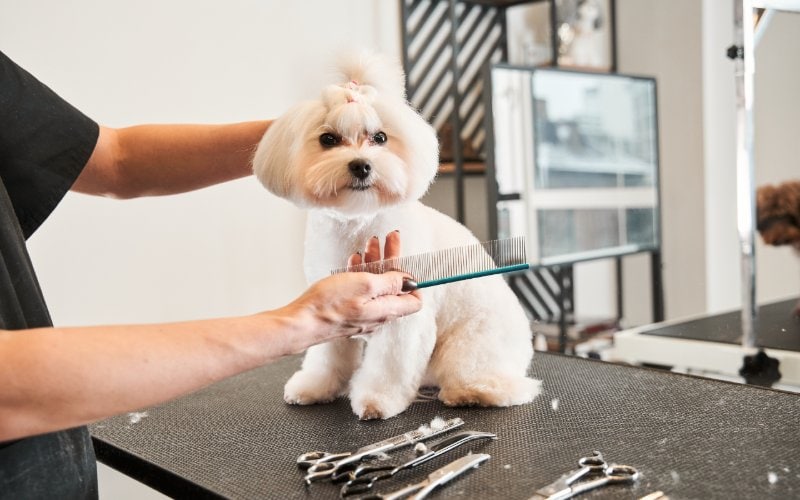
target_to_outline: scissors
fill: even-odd
[[[496,439],[496,435],[492,433],[476,431],[462,431],[426,446],[420,445],[423,449],[415,452],[409,460],[399,465],[395,463],[389,464],[362,464],[353,470],[344,473],[349,481],[341,488],[341,497],[368,492],[377,481],[388,479],[401,471],[415,467],[469,442],[480,439]],[[335,475],[332,480],[337,480]]]
[[[409,497],[412,494],[412,500],[420,500],[427,497],[433,490],[440,486],[445,484],[471,469],[477,467],[482,463],[491,457],[487,454],[480,453],[476,454],[469,454],[450,463],[428,475],[427,478],[417,483],[409,485],[396,491],[390,493],[373,495],[361,498],[361,500],[396,500]]]
[[[529,500],[564,500],[593,489],[611,484],[622,483],[632,483],[638,480],[639,473],[636,468],[625,465],[607,464],[599,451],[594,451],[592,456],[582,458],[578,461],[580,468],[566,473],[554,482],[538,490]],[[576,482],[583,478],[592,478],[586,481]]]
[[[352,466],[368,456],[391,451],[443,433],[463,425],[464,421],[458,417],[446,421],[442,426],[434,428],[427,427],[418,429],[360,448],[354,452],[332,453],[321,451],[313,451],[300,455],[297,460],[298,467],[308,470],[304,478],[308,485],[314,480],[328,478],[348,467]]]

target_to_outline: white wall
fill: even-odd
[[[352,0],[254,1],[141,0],[122,2],[76,0],[68,2],[0,0],[0,49],[98,122],[115,127],[156,122],[215,123],[273,118],[298,100],[316,95],[332,69],[331,58],[339,46],[361,45],[400,56],[399,8],[395,1]],[[70,194],[28,243],[56,325],[165,321],[249,313],[285,304],[305,288],[301,262],[304,216],[300,211],[267,193],[252,177],[186,195],[121,202]],[[129,488],[100,478],[104,496],[117,498]],[[143,492],[133,492],[130,496],[141,499]]]
[[[90,1],[64,2],[0,0],[0,48],[96,121],[113,127],[152,122],[216,123],[275,117],[295,101],[316,95],[332,68],[330,58],[338,46],[358,44],[400,55],[399,12],[395,3],[364,0],[286,2],[282,1],[144,1],[118,2]],[[161,321],[253,312],[285,303],[304,288],[301,259],[304,217],[298,210],[269,194],[252,177],[186,195],[121,202],[71,194],[30,241],[31,253],[56,324]]]
[[[736,191],[736,107],[734,63],[726,57],[725,50],[734,42],[733,15],[733,1],[705,0],[702,4],[703,109],[705,184],[706,251],[704,258],[707,263],[706,274],[707,283],[714,284],[706,288],[706,300],[709,311],[717,311],[736,308],[741,304],[741,278],[739,272],[740,256],[736,217],[737,210]]]
[[[703,214],[703,162],[701,24],[701,4],[692,0],[621,0],[617,2],[618,24],[618,68],[620,72],[649,75],[657,78],[660,151],[660,166],[665,305],[667,318],[673,318],[704,312],[706,291],[704,252],[705,243]],[[627,294],[626,309],[633,317],[632,324],[643,324],[638,312],[646,310],[649,304],[641,304],[639,293]],[[649,276],[649,264],[645,258],[626,266],[626,285],[635,276]]]

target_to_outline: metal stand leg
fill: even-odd
[[[651,269],[653,321],[657,323],[665,320],[664,299],[662,273],[662,262],[660,250],[651,252]]]
[[[751,0],[734,0],[734,22],[737,46],[741,48],[735,61],[737,109],[737,152],[736,156],[737,176],[737,200],[738,228],[741,250],[742,306],[741,323],[743,348],[753,348],[756,344],[757,305],[756,301],[754,228],[755,208],[753,131],[754,71],[754,30],[752,25],[753,5]]]
[[[558,271],[559,293],[558,297],[559,317],[559,353],[567,353],[567,308],[566,306],[568,290],[571,285],[568,281],[567,266],[559,266]]]

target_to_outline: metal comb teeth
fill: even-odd
[[[445,249],[426,253],[367,263],[332,270],[332,274],[344,272],[367,272],[379,274],[388,271],[400,271],[410,274],[414,279],[412,288],[421,288],[490,275],[518,271],[530,268],[526,256],[525,237],[515,237],[506,239],[486,241],[481,243]]]

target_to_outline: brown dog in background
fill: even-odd
[[[757,193],[757,228],[765,244],[772,245],[791,245],[800,251],[800,181],[787,181],[777,185],[765,185],[758,188]]]
[[[757,228],[765,244],[777,246],[782,245],[792,245],[800,254],[800,181],[794,180],[775,185],[765,185],[758,188],[757,193]],[[800,316],[800,301],[795,307],[795,314]]]

